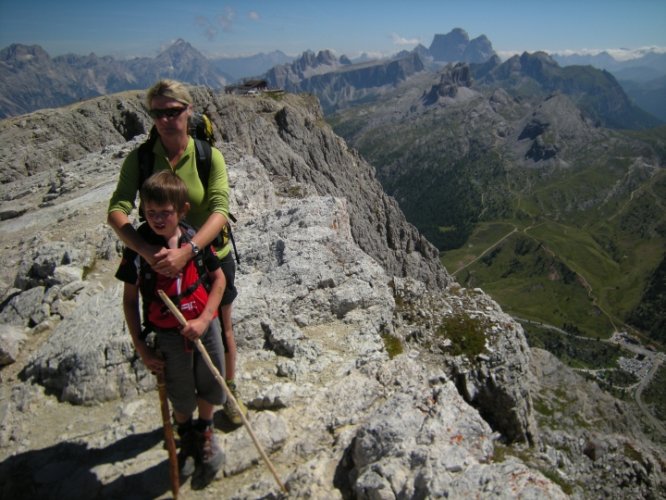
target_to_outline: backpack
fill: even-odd
[[[212,162],[212,147],[215,141],[212,120],[204,113],[195,112],[188,122],[188,134],[194,138],[196,153],[196,167],[198,176],[205,192],[207,191]],[[148,177],[153,174],[154,162],[153,146],[159,135],[154,125],[150,131],[148,139],[138,147],[139,179],[139,189]],[[227,240],[231,240],[236,262],[240,265],[240,259],[230,224],[226,224],[221,233],[212,243],[219,248],[225,245]],[[235,224],[236,218],[229,212],[229,220]],[[143,220],[142,210],[139,206],[140,216]]]
[[[155,303],[160,304],[160,308],[164,313],[168,313],[167,307],[158,296],[157,291],[157,273],[155,273],[150,265],[144,258],[139,256],[139,287],[142,300],[143,324],[142,336],[145,338],[156,327],[149,320],[149,313],[151,305]],[[191,295],[202,285],[207,293],[210,291],[211,285],[204,259],[204,252],[202,251],[190,261],[195,266],[196,272],[196,279],[187,283],[183,283],[183,288],[179,294],[169,297],[178,308],[182,300]],[[189,242],[196,232],[193,227],[181,221],[180,225],[185,242]],[[190,274],[185,272],[182,274],[186,277]]]

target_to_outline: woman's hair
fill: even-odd
[[[179,213],[183,212],[185,205],[188,201],[188,192],[187,187],[183,181],[174,173],[168,170],[162,170],[150,176],[143,184],[140,190],[140,198],[142,205],[148,202],[154,203],[160,205],[172,204],[175,210]]]
[[[184,104],[189,105],[193,103],[192,97],[185,85],[178,81],[169,79],[162,79],[157,82],[147,90],[146,103],[148,109],[151,109],[153,97],[161,96],[173,99]]]

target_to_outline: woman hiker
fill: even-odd
[[[145,241],[135,230],[128,217],[135,205],[136,195],[140,188],[139,147],[129,154],[122,165],[118,182],[108,206],[108,222],[125,245],[143,257],[156,272],[171,277],[178,275],[189,260],[202,248],[214,242],[228,224],[229,210],[229,188],[225,161],[221,152],[215,148],[211,148],[211,166],[207,187],[202,183],[198,175],[195,143],[188,133],[189,120],[193,112],[193,100],[185,85],[177,81],[164,79],[157,82],[147,91],[146,102],[157,136],[152,146],[153,172],[169,169],[185,182],[191,207],[186,219],[189,224],[198,229],[190,245],[174,249],[170,249],[153,245]],[[234,284],[236,267],[232,255],[230,242],[226,241],[217,248],[217,253],[226,281],[226,287],[219,310],[225,353],[226,383],[246,416],[247,410],[239,398],[235,383],[236,346],[232,325],[232,304],[238,293]],[[239,425],[243,422],[235,406],[228,399],[224,407],[226,415],[233,424]]]

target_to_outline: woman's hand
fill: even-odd
[[[173,249],[161,248],[153,256],[154,262],[150,265],[155,271],[163,275],[172,277],[178,275],[190,259],[192,255],[191,247],[188,245]]]

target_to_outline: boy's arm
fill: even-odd
[[[196,319],[188,321],[186,326],[182,330],[181,334],[192,341],[202,336],[208,328],[218,309],[226,286],[226,280],[221,268],[218,268],[213,271],[209,271],[209,277],[212,282],[207,302],[203,312]]]
[[[135,349],[148,369],[153,372],[158,372],[163,370],[164,364],[146,344],[140,337],[141,331],[141,325],[139,297],[139,287],[125,282],[123,296],[123,308],[125,318]]]

